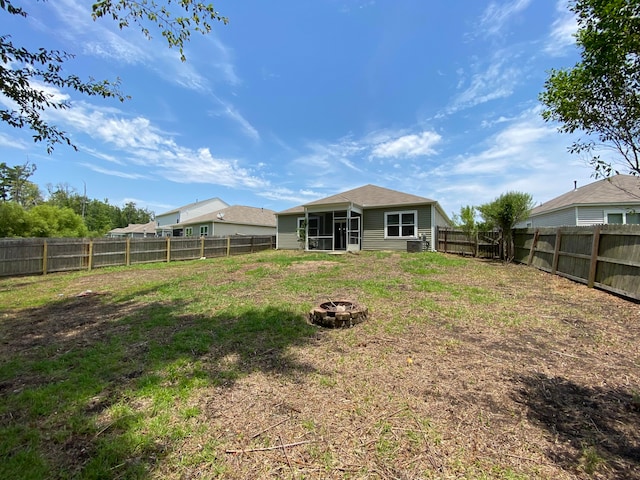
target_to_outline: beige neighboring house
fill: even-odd
[[[276,218],[274,210],[254,207],[234,205],[185,220],[165,227],[172,231],[173,236],[195,237],[204,236],[264,235],[276,235]]]
[[[114,238],[120,238],[124,237],[137,238],[154,237],[156,234],[156,228],[157,226],[155,220],[145,224],[130,224],[126,227],[118,228],[113,229],[106,234],[107,237]]]
[[[428,243],[428,250],[434,250],[437,227],[451,226],[451,222],[436,200],[372,185],[367,185],[282,211],[277,214],[277,249],[297,249],[329,251],[390,250],[407,251],[409,241],[421,240]]]
[[[529,218],[515,227],[519,228],[553,227],[566,226],[588,226],[602,224],[640,224],[640,177],[628,175],[617,175],[610,178],[600,180],[573,190],[546,202],[534,208]]]

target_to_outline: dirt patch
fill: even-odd
[[[330,261],[318,260],[320,261],[306,261],[298,262],[294,263],[287,268],[291,271],[298,274],[313,273],[325,269],[334,267],[340,264],[338,262]]]

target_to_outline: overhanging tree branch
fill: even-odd
[[[70,103],[51,92],[49,86],[61,90],[74,90],[84,95],[116,99],[122,102],[130,97],[120,91],[121,80],[96,80],[91,78],[84,80],[77,76],[63,74],[63,64],[74,58],[72,54],[62,51],[39,48],[36,52],[14,44],[8,34],[0,38],[0,93],[7,98],[9,106],[0,110],[0,120],[15,128],[28,128],[32,130],[34,142],[46,142],[48,154],[52,152],[56,144],[65,143],[77,150],[66,132],[46,121],[43,116],[47,110],[64,110],[70,108]],[[178,47],[181,59],[185,61],[184,44],[189,40],[192,30],[206,35],[211,31],[213,21],[220,21],[226,24],[228,20],[217,13],[212,5],[190,0],[165,0],[159,3],[154,0],[100,0],[93,4],[92,13],[94,20],[106,16],[116,21],[121,29],[133,23],[138,25],[145,37],[152,38],[148,26],[155,25],[166,39],[170,47]],[[28,14],[20,7],[15,7],[13,0],[0,0],[0,9],[7,14],[25,18]],[[184,12],[182,16],[174,15],[173,11]]]

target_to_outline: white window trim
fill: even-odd
[[[384,239],[395,239],[400,240],[404,239],[417,238],[418,236],[418,214],[417,210],[406,210],[402,211],[389,211],[384,213]],[[389,215],[399,215],[400,221],[399,229],[402,234],[402,222],[401,222],[403,214],[414,214],[414,231],[413,235],[409,236],[388,236],[388,222],[387,220]]]
[[[201,226],[200,227],[200,236],[208,236],[208,230],[209,232],[208,225],[203,225]]]
[[[192,237],[193,235],[193,227],[185,227],[184,232],[185,237]]]
[[[608,221],[608,215],[611,214],[622,214],[622,218],[623,220],[622,224],[626,225],[627,223],[627,214],[632,213],[638,213],[635,211],[633,211],[629,209],[607,209],[609,210],[604,210],[604,218],[605,224],[609,224]],[[611,224],[614,225],[616,224]]]

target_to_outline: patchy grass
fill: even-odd
[[[429,253],[366,252],[341,256],[271,251],[253,255],[0,280],[0,478],[467,478],[523,479],[527,478],[640,478],[639,338],[640,310],[637,304],[525,267]],[[353,329],[324,330],[307,323],[306,314],[314,305],[339,298],[368,306],[371,318]]]

